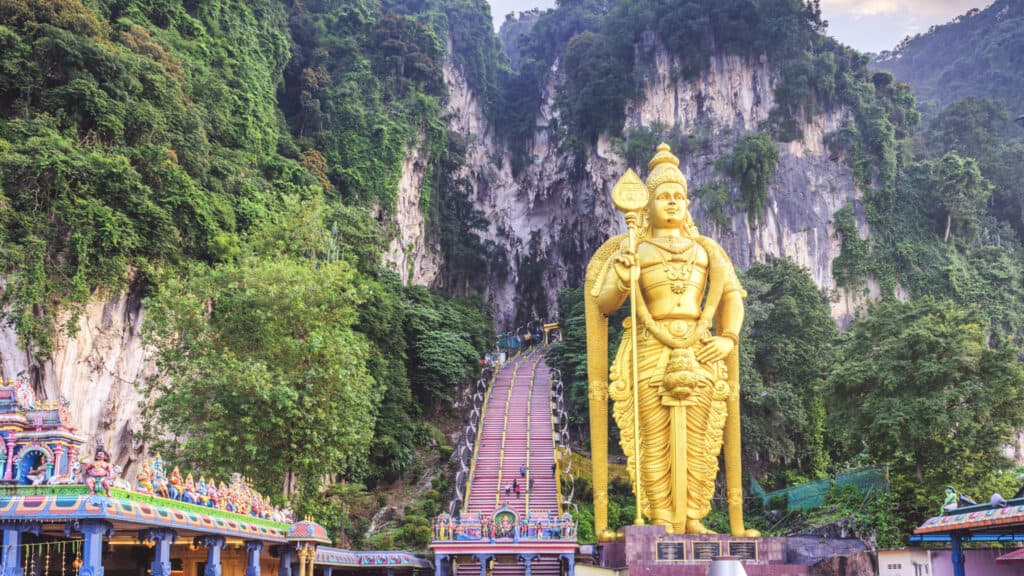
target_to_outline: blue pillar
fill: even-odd
[[[532,576],[532,561],[540,557],[538,554],[522,554],[517,557],[521,560],[525,562],[525,576]]]
[[[37,522],[20,522],[7,521],[0,523],[3,533],[2,562],[2,576],[23,576],[23,568],[21,564],[21,536],[23,532],[29,532],[39,536],[41,525]]]
[[[208,557],[203,576],[221,576],[222,572],[221,556],[221,552],[227,540],[222,536],[207,535],[194,537],[193,543],[195,547],[203,546],[207,548],[208,552]]]
[[[486,576],[487,572],[488,562],[495,559],[495,556],[492,554],[474,554],[473,556],[477,559],[480,564],[480,576]]]
[[[965,558],[963,553],[961,544],[962,540],[962,534],[959,532],[953,532],[951,535],[952,550],[951,559],[953,566],[953,572],[954,576],[966,576],[965,567]]]
[[[292,576],[292,571],[291,567],[295,554],[295,549],[288,545],[275,546],[272,551],[280,560],[278,576]]]
[[[323,576],[332,576],[333,568],[334,567],[328,566],[324,566],[323,569]]]
[[[450,567],[450,557],[446,554],[435,554],[435,576],[449,576],[449,572],[445,565],[448,562]]]
[[[559,555],[560,560],[566,560],[566,568],[562,576],[574,576],[574,554],[570,553],[564,553]]]
[[[248,560],[245,573],[245,576],[261,576],[261,571],[260,556],[263,546],[263,542],[255,540],[248,540],[244,542]]]
[[[66,523],[65,535],[70,538],[73,531],[81,532],[84,537],[84,543],[82,549],[82,564],[77,576],[103,576],[104,572],[102,561],[103,540],[104,536],[114,536],[113,525],[105,520],[95,519],[86,519]]]
[[[151,565],[150,576],[170,576],[171,569],[170,556],[170,547],[176,539],[177,535],[175,531],[170,529],[147,529],[139,531],[139,542],[153,541],[155,545],[154,550],[154,559]]]

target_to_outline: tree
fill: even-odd
[[[263,229],[245,246],[248,253],[231,262],[212,267],[193,265],[182,278],[167,278],[149,300],[148,341],[155,346],[160,375],[143,386],[151,401],[145,427],[158,450],[173,454],[173,459],[200,472],[225,478],[234,470],[252,478],[262,491],[292,493],[300,483],[319,484],[325,475],[343,473],[349,463],[365,457],[371,439],[382,389],[367,373],[367,339],[353,328],[366,295],[351,265],[344,261],[322,261],[300,254],[313,253],[319,220],[296,218]],[[277,246],[283,237],[293,242],[267,258],[252,252],[254,246]]]
[[[928,297],[912,302],[885,301],[872,307],[868,315],[855,321],[829,379],[827,398],[828,414],[839,458],[844,460],[862,453],[876,462],[889,464],[896,474],[913,474],[919,486],[928,481],[928,489],[938,491],[941,484],[955,481],[969,487],[1007,463],[1003,450],[1011,442],[1015,430],[1024,423],[1024,374],[1016,358],[1017,351],[1009,347],[990,348],[986,321],[977,309],[961,307],[952,302]]]
[[[997,100],[975,97],[971,96],[951,104],[940,112],[929,124],[928,137],[928,148],[937,156],[952,152],[977,159],[984,159],[1003,144],[1001,133],[1008,121],[1009,115],[1003,103]]]
[[[752,224],[762,217],[767,196],[767,188],[770,183],[776,169],[778,160],[778,150],[768,134],[760,133],[750,133],[743,136],[735,146],[731,155],[726,156],[717,161],[717,166],[736,180],[747,209],[748,221]]]
[[[931,188],[935,204],[943,209],[946,215],[944,242],[948,242],[954,219],[962,227],[970,230],[976,228],[980,217],[984,214],[987,202],[991,194],[991,184],[981,174],[976,161],[971,158],[965,158],[951,152],[932,165],[932,183]]]
[[[749,293],[741,351],[745,361],[741,367],[742,390],[745,410],[742,422],[744,429],[744,447],[748,461],[753,461],[755,469],[763,470],[781,465],[811,476],[819,476],[826,472],[828,457],[825,447],[825,409],[822,394],[834,355],[834,343],[837,333],[823,293],[817,287],[806,269],[785,258],[774,258],[768,264],[755,263],[744,276],[744,284]]]

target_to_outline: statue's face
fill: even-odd
[[[664,183],[657,187],[650,206],[650,217],[652,226],[656,228],[678,228],[682,226],[688,212],[688,202],[682,185],[675,183]]]

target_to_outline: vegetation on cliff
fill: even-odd
[[[156,347],[161,376],[143,387],[154,396],[146,431],[156,447],[196,472],[242,470],[266,493],[290,494],[300,512],[339,509],[323,504],[351,499],[351,514],[360,514],[361,489],[322,487],[323,477],[371,487],[422,471],[422,458],[444,454],[444,439],[425,419],[450,402],[460,384],[479,370],[478,358],[494,339],[487,308],[479,297],[459,300],[402,284],[381,262],[388,214],[395,209],[397,182],[410,149],[421,148],[427,160],[423,203],[431,235],[451,260],[444,281],[466,297],[481,287],[480,220],[456,178],[463,159],[458,139],[449,137],[440,109],[445,93],[442,71],[448,38],[472,88],[485,94],[504,65],[484,2],[453,0],[418,7],[415,13],[363,1],[150,2],[146,0],[24,0],[0,5],[0,258],[6,278],[3,294],[4,313],[26,348],[41,359],[50,352],[55,332],[75,326],[75,314],[89,298],[140,283],[149,294],[146,336]]]
[[[905,39],[891,51],[884,51],[877,56],[872,65],[891,71],[896,77],[912,86],[925,111],[933,115],[946,106],[967,97],[983,95],[1000,101],[1016,115],[1024,114],[1024,79],[1020,73],[1019,54],[1024,53],[1024,37],[1020,32],[1024,25],[1024,6],[1014,0],[996,0],[984,9],[973,9],[945,24],[931,27],[928,31]],[[1004,124],[998,127],[1010,136],[1014,133]]]

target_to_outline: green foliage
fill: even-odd
[[[594,141],[601,132],[616,135],[621,131],[625,118],[625,100],[632,94],[631,85],[621,80],[630,73],[625,63],[614,53],[614,48],[603,35],[586,31],[573,37],[566,46],[562,61],[565,71],[564,85],[560,87],[558,103],[562,118],[569,131],[567,145],[580,149]]]
[[[411,286],[406,289],[407,306],[405,327],[407,340],[410,344],[408,370],[414,393],[425,406],[453,401],[456,386],[479,370],[479,360],[497,338],[490,326],[483,301],[478,297],[462,301],[451,300],[430,294],[424,287]]]
[[[70,310],[67,326],[74,325],[76,308],[99,284],[116,290],[124,286],[132,268],[147,274],[153,267],[189,259],[223,258],[233,235],[274,209],[280,193],[309,194],[315,181],[295,163],[272,154],[282,136],[277,123],[275,85],[288,54],[287,37],[279,29],[283,14],[277,4],[225,2],[208,3],[193,16],[179,8],[169,16],[133,3],[123,4],[117,22],[108,24],[79,2],[18,2],[5,4],[0,29],[4,68],[12,73],[0,82],[0,138],[8,149],[0,161],[0,184],[6,197],[5,226],[11,229],[1,257],[12,282],[3,295],[20,336],[41,355],[48,353],[57,311]],[[151,17],[167,28],[153,26]]]
[[[359,308],[366,300],[365,288],[355,283],[355,270],[345,261],[316,261],[301,255],[319,247],[313,244],[293,243],[288,249],[267,256],[244,252],[237,261],[214,267],[192,266],[183,278],[166,278],[150,301],[149,338],[158,351],[157,360],[162,376],[147,382],[146,391],[151,399],[147,427],[158,449],[211,474],[225,476],[237,467],[264,491],[276,490],[294,474],[301,482],[319,484],[324,472],[342,472],[354,457],[368,450],[381,391],[366,370],[367,342],[364,335],[354,330]],[[257,229],[254,239],[291,232],[291,225],[284,229]]]
[[[730,215],[732,206],[731,187],[720,181],[714,181],[690,191],[690,195],[693,201],[707,213],[713,223],[721,229],[726,229],[731,223]]]
[[[582,288],[560,290],[558,296],[559,323],[563,336],[562,340],[552,344],[547,356],[547,360],[551,366],[560,370],[565,388],[566,411],[569,417],[569,421],[572,437],[577,441],[586,443],[589,439],[589,408],[587,391],[588,387],[586,357],[586,331],[584,301]],[[628,305],[624,307],[609,318],[608,329],[608,366],[612,363],[623,331],[621,323],[624,316],[628,315]],[[617,427],[609,411],[609,428],[614,438],[609,444],[610,450],[617,451]]]
[[[861,238],[857,227],[852,204],[847,204],[833,215],[833,227],[840,236],[840,253],[832,262],[832,274],[838,285],[851,288],[855,287],[863,283],[871,275],[873,261],[870,257],[870,241]]]
[[[744,276],[748,297],[741,351],[744,361],[741,371],[742,392],[747,410],[742,421],[745,455],[748,462],[757,463],[756,470],[784,468],[816,477],[824,476],[829,465],[824,436],[826,412],[822,394],[834,359],[833,346],[837,333],[824,296],[814,283],[807,270],[786,259],[776,258],[765,264],[754,264]]]
[[[976,161],[970,158],[964,158],[950,151],[939,160],[924,163],[924,169],[931,171],[931,176],[926,200],[943,212],[945,226],[944,241],[948,241],[954,222],[962,235],[976,232],[991,193],[991,185],[981,174]]]
[[[498,249],[492,241],[483,241],[479,234],[487,230],[489,222],[471,200],[473,192],[472,184],[464,172],[466,144],[459,134],[449,133],[446,153],[440,167],[440,196],[434,205],[430,220],[432,235],[437,237],[446,265],[443,272],[444,284],[450,294],[482,293],[486,288],[489,276],[488,271],[501,265]]]
[[[939,112],[929,124],[926,142],[930,154],[937,158],[953,151],[961,157],[976,159],[981,174],[994,186],[990,211],[992,215],[1014,227],[1018,238],[1024,238],[1024,189],[1019,184],[1024,178],[1024,143],[1006,139],[1003,135],[1007,130],[1009,115],[1003,104],[999,101],[971,96],[953,103]]]
[[[592,484],[588,477],[579,477],[574,480],[576,508],[570,510],[577,525],[577,539],[581,544],[596,543],[596,535],[594,529]],[[616,529],[633,524],[636,514],[635,499],[629,483],[616,478],[612,478],[609,485],[608,516],[608,526],[612,529]],[[563,491],[569,488],[565,485]]]
[[[751,133],[742,136],[730,155],[721,158],[715,164],[737,181],[742,198],[746,207],[748,220],[752,226],[758,219],[762,217],[767,196],[767,188],[776,169],[778,160],[778,150],[768,134],[760,133]]]
[[[1020,32],[1024,25],[1024,6],[1013,0],[997,0],[983,10],[974,9],[946,24],[932,27],[926,32],[904,40],[891,52],[882,52],[873,64],[891,71],[899,78],[909,83],[926,105],[926,110],[933,113],[943,106],[970,96],[982,95],[1002,101],[1010,110],[1021,110],[1024,106],[1024,80],[1019,73],[1020,65],[1017,55],[1024,52],[1024,36]],[[1004,135],[1013,128],[1003,124]]]
[[[977,309],[965,308],[947,300],[924,298],[909,303],[886,302],[873,306],[869,315],[855,322],[831,376],[828,395],[829,417],[837,452],[844,460],[863,452],[875,461],[888,463],[897,475],[912,476],[932,494],[940,494],[942,484],[981,486],[992,470],[1005,469],[1006,458],[1002,449],[1012,441],[1014,431],[1024,423],[1021,414],[1024,380],[1015,349],[1007,346],[990,347],[986,318]],[[917,521],[929,515],[921,500],[911,496],[913,480],[901,477],[901,482],[893,481],[893,489],[904,506],[907,522]]]

